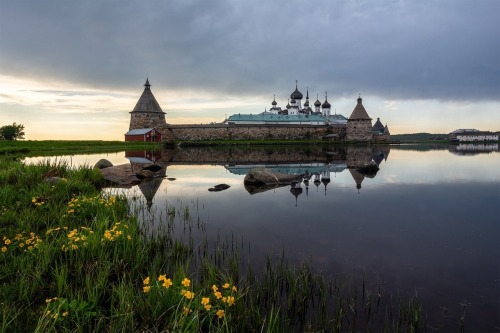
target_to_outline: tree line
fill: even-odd
[[[0,140],[7,140],[11,141],[16,140],[20,140],[24,139],[25,132],[24,131],[24,125],[20,124],[13,123],[12,125],[7,125],[0,127]]]

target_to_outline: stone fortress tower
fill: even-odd
[[[357,104],[354,109],[348,120],[347,124],[346,133],[346,140],[349,141],[366,142],[370,142],[373,140],[372,125],[371,119],[369,116],[362,103],[362,99],[360,96],[357,100]]]
[[[130,114],[131,115],[130,120],[129,130],[148,128],[162,128],[166,127],[165,112],[163,112],[159,104],[152,93],[150,87],[149,80],[147,79],[144,85],[145,88],[141,96],[133,110]]]

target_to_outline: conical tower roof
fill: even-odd
[[[377,118],[377,120],[375,124],[373,125],[372,130],[378,132],[383,133],[385,128],[383,124],[381,123],[380,118]]]
[[[361,183],[363,182],[364,178],[366,177],[354,169],[349,169],[349,173],[350,172],[352,177],[356,183],[356,187],[358,190],[358,194],[361,187]]]
[[[389,129],[387,125],[387,123],[384,128],[384,132],[382,133],[389,135],[390,135]]]
[[[360,96],[357,100],[357,104],[348,120],[371,120],[371,119],[368,115],[362,103],[362,99]]]
[[[156,100],[150,88],[149,80],[147,79],[146,83],[144,84],[145,88],[142,94],[132,112],[151,112],[164,113],[161,108],[159,104]]]

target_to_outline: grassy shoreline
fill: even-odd
[[[109,152],[115,152],[127,150],[145,150],[160,149],[163,147],[187,147],[251,145],[256,146],[285,145],[329,145],[333,144],[337,145],[364,144],[362,143],[336,142],[317,140],[220,140],[198,141],[183,140],[172,143],[167,143],[163,142],[157,143],[110,141],[91,140],[87,141],[67,141],[63,140],[29,141],[5,141],[0,141],[0,156],[5,155],[16,155],[25,157],[66,155],[92,153]],[[448,144],[448,141],[392,141],[385,143],[370,143],[375,145],[380,144],[387,144],[396,145],[402,143],[419,143]]]
[[[16,155],[31,156],[60,155],[75,154],[107,152],[111,152],[129,150],[148,150],[153,148],[157,149],[163,147],[162,143],[129,142],[119,141],[112,141],[90,140],[85,141],[69,140],[68,141],[62,140],[28,141],[6,141],[0,141],[0,155]]]
[[[423,313],[416,296],[396,299],[380,290],[369,291],[364,277],[349,283],[340,279],[331,280],[313,272],[307,263],[297,266],[290,265],[284,257],[268,258],[260,275],[251,267],[242,272],[238,240],[206,240],[200,244],[193,244],[191,240],[181,241],[173,237],[173,227],[188,229],[195,227],[188,207],[181,211],[167,210],[164,232],[152,236],[142,229],[126,198],[109,195],[102,191],[104,184],[98,170],[86,167],[69,168],[67,164],[43,162],[36,165],[25,165],[14,158],[0,157],[0,249],[0,314],[2,318],[0,332],[26,331],[39,332],[139,331],[158,332],[267,332],[373,330],[418,332],[425,328]],[[52,182],[44,181],[48,177],[58,177]]]

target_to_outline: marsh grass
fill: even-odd
[[[212,240],[206,236],[206,225],[196,216],[197,200],[185,205],[169,206],[161,215],[161,228],[151,228],[147,220],[140,220],[140,208],[127,198],[102,190],[103,182],[98,171],[87,167],[71,168],[63,162],[57,163],[42,162],[37,165],[26,165],[14,159],[1,158],[0,163],[0,273],[0,292],[1,332],[136,332],[262,332],[423,331],[425,326],[417,297],[397,298],[383,294],[379,287],[375,292],[368,290],[365,276],[360,279],[328,279],[312,270],[307,262],[300,265],[289,264],[284,254],[268,257],[258,271],[244,256],[250,245],[236,235],[220,234]],[[59,177],[53,182],[46,182],[46,177]]]

